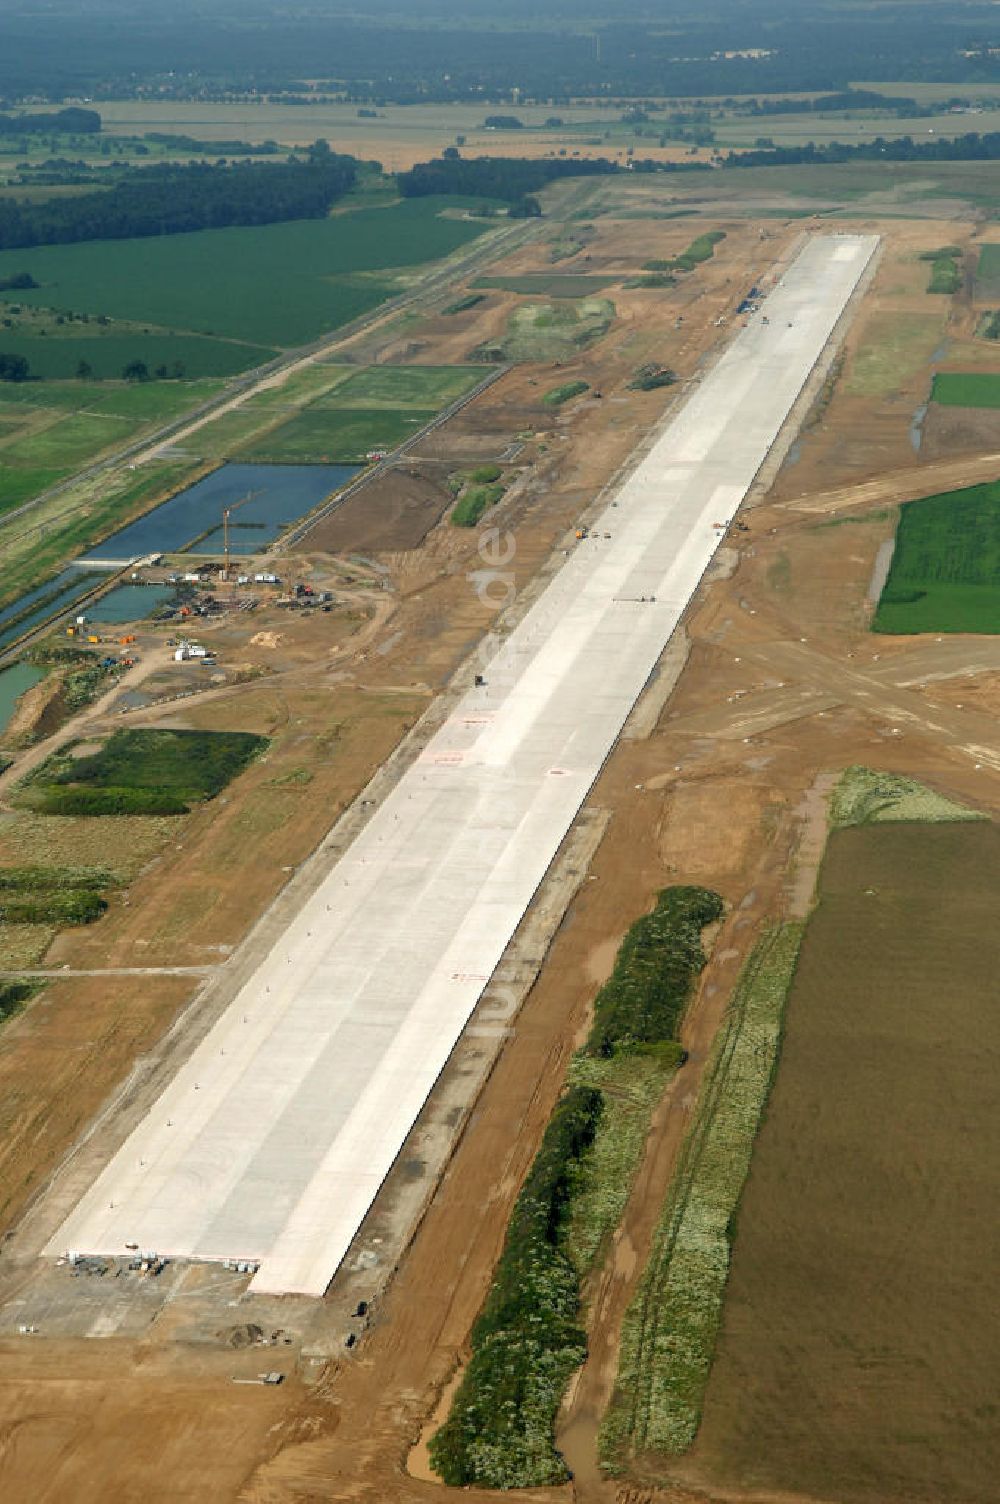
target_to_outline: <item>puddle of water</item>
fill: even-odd
[[[25,662],[20,662],[0,671],[0,736],[5,732],[12,719],[19,697],[45,677],[45,671]]]
[[[447,1419],[450,1411],[452,1399],[464,1375],[464,1365],[460,1364],[442,1391],[433,1414],[426,1423],[416,1444],[411,1449],[406,1460],[406,1471],[412,1477],[444,1488],[441,1478],[433,1470],[430,1463],[428,1444],[436,1432]]]
[[[916,409],[911,419],[909,435],[911,445],[915,452],[919,452],[922,442],[922,426],[928,410],[929,403],[925,403]]]
[[[127,584],[116,587],[86,608],[87,621],[114,624],[128,623],[148,618],[158,606],[174,598],[175,590],[172,586]]]
[[[222,551],[222,511],[256,492],[231,521],[231,544],[234,553],[257,551],[278,537],[284,526],[300,518],[357,474],[357,466],[226,464],[103,541],[87,556],[87,560],[127,560],[151,554],[176,552],[188,549],[197,554]]]

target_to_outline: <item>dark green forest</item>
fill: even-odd
[[[356,182],[356,159],[331,153],[324,143],[316,143],[306,159],[270,165],[247,163],[225,166],[202,163],[187,165],[157,165],[131,171],[111,188],[68,198],[53,198],[37,202],[0,199],[0,250],[90,240],[146,237],[238,225],[260,225],[293,219],[320,218]]]

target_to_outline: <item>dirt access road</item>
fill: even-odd
[[[889,519],[830,529],[767,502],[733,540],[735,573],[706,587],[689,616],[690,658],[674,694],[647,736],[624,737],[592,795],[592,806],[613,811],[607,833],[492,1074],[446,1176],[359,1349],[308,1385],[296,1378],[260,1405],[255,1424],[207,1332],[203,1348],[169,1347],[153,1326],[145,1342],[4,1342],[1,1388],[15,1446],[5,1454],[10,1497],[103,1500],[112,1481],[123,1498],[399,1501],[443,1498],[440,1488],[406,1473],[407,1456],[466,1345],[504,1234],[509,1209],[539,1140],[598,985],[627,926],[669,881],[705,882],[723,892],[731,909],[687,1025],[693,1058],[670,1089],[640,1182],[651,1194],[633,1199],[589,1318],[597,1381],[581,1382],[566,1420],[592,1452],[594,1405],[613,1375],[619,1317],[641,1267],[656,1197],[692,1098],[714,1019],[759,928],[788,904],[807,793],[820,773],[857,761],[909,772],[989,810],[1000,807],[1000,780],[989,766],[976,768],[958,719],[935,731],[942,696],[953,710],[976,699],[953,643],[881,647],[880,676],[898,655],[899,680],[926,708],[898,737],[875,696],[853,693],[854,663],[871,652],[864,595]],[[181,716],[185,723],[271,727],[279,744],[273,765],[250,774],[241,804],[194,818],[180,850],[132,885],[130,908],[109,915],[104,932],[61,938],[55,956],[70,963],[204,962],[211,946],[232,944],[315,838],[316,810],[339,808],[492,619],[467,586],[475,542],[438,526],[416,550],[384,551],[398,608],[387,625],[386,652],[371,646],[348,669],[283,689],[280,677]],[[762,243],[753,227],[730,226],[730,242],[684,291],[685,305],[614,292],[621,318],[606,340],[554,377],[520,369],[454,423],[455,446],[503,436],[496,410],[505,403],[519,430],[526,408],[539,414],[523,487],[497,521],[515,534],[517,584],[530,580],[596,488],[628,455],[666,399],[625,397],[624,385],[637,364],[657,352],[686,375],[719,334],[713,320],[798,230]],[[0,1169],[17,1198],[45,1169],[178,1004],[158,996],[157,1018],[139,1017],[128,979],[96,978],[52,988],[44,1016],[32,1009],[5,1039],[7,1079],[24,1089],[26,1070],[58,1085],[63,1103],[25,1099],[17,1152]],[[888,394],[863,399],[864,416],[846,388],[835,391],[775,488],[775,498],[856,479],[857,446],[876,445],[905,469],[908,415]],[[593,255],[614,268],[673,251],[690,229],[633,220],[602,224]],[[923,231],[890,227],[890,250],[845,351],[845,384],[877,318],[899,302],[894,290]],[[606,396],[542,423],[537,384],[581,372]],[[741,730],[745,700],[788,690],[788,703],[772,728]],[[238,837],[268,806],[270,838],[249,864]],[[156,1399],[167,1360],[185,1377],[168,1416]],[[118,1021],[98,1070],[97,1045],[80,1038],[98,1019]],[[340,728],[334,762],[312,753],[334,713]],[[501,298],[468,321],[469,334],[502,322]],[[313,783],[276,789],[269,780],[307,763]],[[87,1068],[73,1072],[65,1048],[71,1019]],[[177,1460],[181,1495],[162,1482],[159,1459]],[[928,689],[912,685],[916,648],[927,654]],[[526,1498],[567,1499],[570,1490],[541,1490]],[[115,1037],[125,1017],[134,1020],[128,1040]],[[52,1384],[56,1353],[67,1388]],[[789,661],[804,636],[812,654]],[[674,330],[675,308],[686,307],[684,328]],[[530,250],[511,263],[532,270]],[[579,1498],[591,1487],[581,1467]],[[208,1444],[214,1428],[228,1445]]]

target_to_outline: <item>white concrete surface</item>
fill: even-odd
[[[590,538],[579,544],[486,672],[487,685],[470,691],[55,1236],[48,1251],[123,1254],[129,1243],[173,1257],[260,1260],[252,1290],[322,1294],[333,1275],[721,539],[715,523],[731,521],[875,249],[875,238],[828,236],[813,239],[617,494]]]

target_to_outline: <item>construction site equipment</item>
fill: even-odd
[[[258,490],[249,492],[230,506],[223,509],[222,518],[224,554],[224,561],[222,573],[222,578],[228,581],[230,562],[229,521],[231,515],[257,496],[262,493]]]

